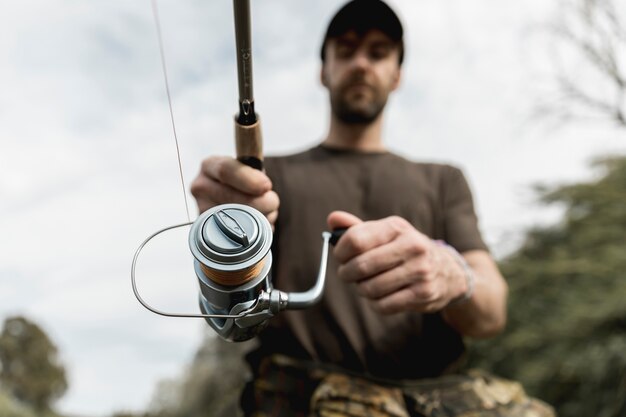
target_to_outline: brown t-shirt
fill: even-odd
[[[395,215],[405,218],[419,230],[434,239],[443,239],[461,252],[474,249],[487,249],[478,230],[471,194],[467,182],[459,169],[447,165],[415,163],[391,153],[367,153],[337,150],[319,146],[302,153],[284,157],[267,158],[264,166],[281,201],[273,248],[274,260],[272,276],[275,288],[289,292],[305,291],[314,284],[318,271],[322,245],[321,232],[328,229],[325,217],[334,210],[345,210],[367,221]],[[301,311],[286,311],[271,320],[269,326],[260,336],[261,345],[257,354],[279,353],[331,363],[355,371],[388,378],[420,378],[440,375],[463,354],[464,348],[461,336],[446,324],[440,315],[409,312],[392,315],[381,315],[372,310],[366,301],[357,295],[353,286],[339,280],[336,275],[337,264],[331,253],[323,299],[317,306]]]

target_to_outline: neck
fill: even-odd
[[[330,128],[327,136],[323,142],[324,145],[334,148],[356,150],[370,152],[384,151],[385,149],[381,136],[382,132],[382,112],[374,121],[368,124],[347,124],[337,118],[334,114],[331,114]]]

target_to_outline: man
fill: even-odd
[[[317,272],[322,230],[348,228],[333,250],[323,301],[312,309],[281,313],[259,337],[260,347],[248,357],[255,376],[243,397],[243,407],[249,415],[371,415],[390,416],[435,415],[442,406],[440,387],[450,385],[449,375],[458,371],[464,352],[463,337],[489,337],[501,331],[506,321],[507,286],[480,235],[468,185],[459,169],[445,165],[413,163],[386,151],[381,135],[384,110],[389,95],[399,87],[404,50],[402,25],[395,13],[381,0],[353,0],[339,10],[329,25],[322,47],[321,83],[329,92],[331,115],[328,134],[319,146],[297,155],[266,159],[266,174],[226,157],[207,158],[191,188],[201,212],[217,204],[236,202],[251,205],[264,213],[275,228],[273,286],[289,292],[311,288]],[[458,408],[456,415],[471,411],[476,402],[501,402],[511,409],[514,395],[503,394],[499,400],[478,395],[472,406]],[[467,376],[455,385],[458,393],[477,380]],[[486,377],[479,380],[486,388],[493,385],[498,381]],[[525,399],[526,409],[535,408]]]

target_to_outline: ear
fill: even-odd
[[[392,87],[393,91],[395,91],[400,85],[402,77],[402,71],[400,66],[399,65],[394,76]]]
[[[325,65],[323,62],[322,65],[320,69],[320,80],[321,84],[325,87],[328,87],[327,83],[327,79],[325,71]]]

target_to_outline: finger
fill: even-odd
[[[435,293],[435,285],[427,274],[427,268],[422,266],[420,261],[416,260],[409,263],[405,263],[370,278],[359,281],[356,285],[358,293],[366,298],[375,299],[381,299],[410,286],[417,301],[431,301]],[[416,266],[411,265],[416,264]]]
[[[200,213],[203,212],[218,204],[214,202],[208,194],[208,188],[209,184],[212,180],[203,175],[199,175],[199,176],[195,178],[191,185],[190,190],[195,199]]]
[[[411,285],[394,292],[385,297],[378,299],[372,301],[372,307],[379,313],[388,315],[406,311],[415,311],[427,313],[432,313],[438,311],[446,305],[442,299],[434,296],[429,299],[418,296],[416,293],[418,286]]]
[[[358,282],[366,280],[400,266],[404,261],[405,257],[397,242],[393,241],[372,249],[366,252],[356,256],[344,264],[340,265],[338,270],[338,274],[340,278],[348,282]]]
[[[202,162],[202,173],[215,180],[245,194],[256,195],[261,195],[273,188],[271,181],[264,172],[252,168],[230,157],[211,157]]]
[[[401,232],[403,227],[401,224],[403,222],[410,227],[407,222],[399,218],[387,218],[381,220],[364,222],[351,226],[339,241],[334,249],[333,253],[340,263],[345,263],[356,256],[374,248],[388,243],[398,236]]]
[[[268,214],[278,209],[279,205],[279,196],[273,191],[269,191],[259,196],[253,196],[242,192],[227,185],[214,181],[208,180],[203,186],[205,196],[203,202],[207,202],[213,206],[219,204],[235,203],[248,205],[255,208],[264,214]]]
[[[258,210],[267,217],[270,213],[277,212],[280,205],[280,199],[277,193],[273,191],[269,191],[262,195],[252,199],[250,205]]]
[[[275,225],[276,221],[278,217],[278,210],[276,210],[272,212],[265,215],[272,226]]]
[[[328,215],[327,219],[327,223],[330,229],[330,230],[343,229],[348,228],[356,224],[362,223],[362,220],[356,216],[344,211],[333,211]]]
[[[398,266],[373,277],[356,282],[356,291],[361,296],[373,300],[381,299],[414,283],[416,278],[409,276],[403,272],[403,266]]]

